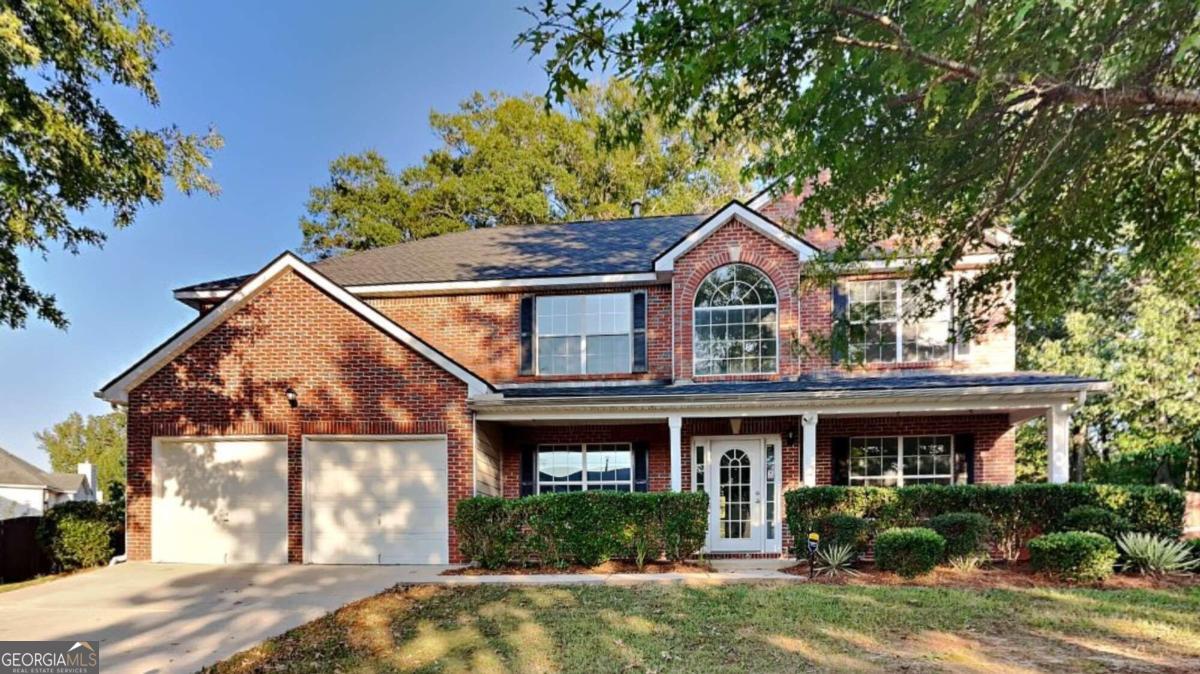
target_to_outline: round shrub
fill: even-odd
[[[991,520],[981,514],[968,512],[953,512],[935,516],[928,521],[928,527],[942,536],[945,540],[945,558],[966,557],[976,555],[987,550],[992,535],[993,527]]]
[[[870,524],[866,519],[850,515],[835,513],[816,518],[812,524],[812,530],[820,534],[820,548],[828,548],[835,545],[847,545],[860,554],[865,552],[870,539]],[[797,540],[797,545],[801,548],[797,554],[807,555],[807,535]]]
[[[1057,530],[1061,532],[1078,531],[1097,533],[1112,539],[1134,528],[1128,520],[1105,508],[1085,505],[1072,508],[1066,512],[1059,522]]]
[[[946,541],[942,536],[932,529],[917,527],[911,528],[894,528],[883,532],[876,537],[874,550],[877,567],[882,570],[893,571],[906,578],[912,578],[932,571],[943,557]]]
[[[1104,535],[1092,532],[1073,531],[1047,534],[1032,539],[1029,544],[1031,567],[1037,571],[1042,571],[1062,579],[1075,582],[1094,582],[1101,581],[1111,576],[1119,554],[1114,543]]]
[[[103,565],[114,555],[111,539],[114,524],[107,510],[95,502],[68,502],[50,508],[39,522],[36,534],[38,541],[61,571]]]

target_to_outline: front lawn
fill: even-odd
[[[1200,671],[1200,589],[1126,590],[1029,588],[992,590],[795,583],[758,585],[597,587],[525,587],[501,586],[400,588],[357,602],[208,669],[218,673],[265,672],[489,671],[502,672],[670,672],[835,670],[1104,671]]]

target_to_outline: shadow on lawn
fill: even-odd
[[[396,590],[355,604],[222,665],[219,672],[334,669],[529,672],[574,671],[794,671],[798,668],[839,671],[917,670],[992,671],[1195,670],[1200,667],[1200,593],[1087,593],[1083,604],[1073,601],[1076,591],[1055,596],[1020,590],[976,593],[919,588],[851,588],[835,586],[770,585],[764,586],[595,588],[535,587],[414,588]]]

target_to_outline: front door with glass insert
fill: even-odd
[[[749,438],[732,440],[716,440],[711,443],[709,479],[711,499],[710,537],[712,551],[758,551],[763,549],[764,527],[763,486],[762,472],[763,462],[763,444],[761,439]]]

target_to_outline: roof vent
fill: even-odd
[[[631,209],[633,217],[641,217],[642,201],[640,200],[635,200],[631,202]]]

